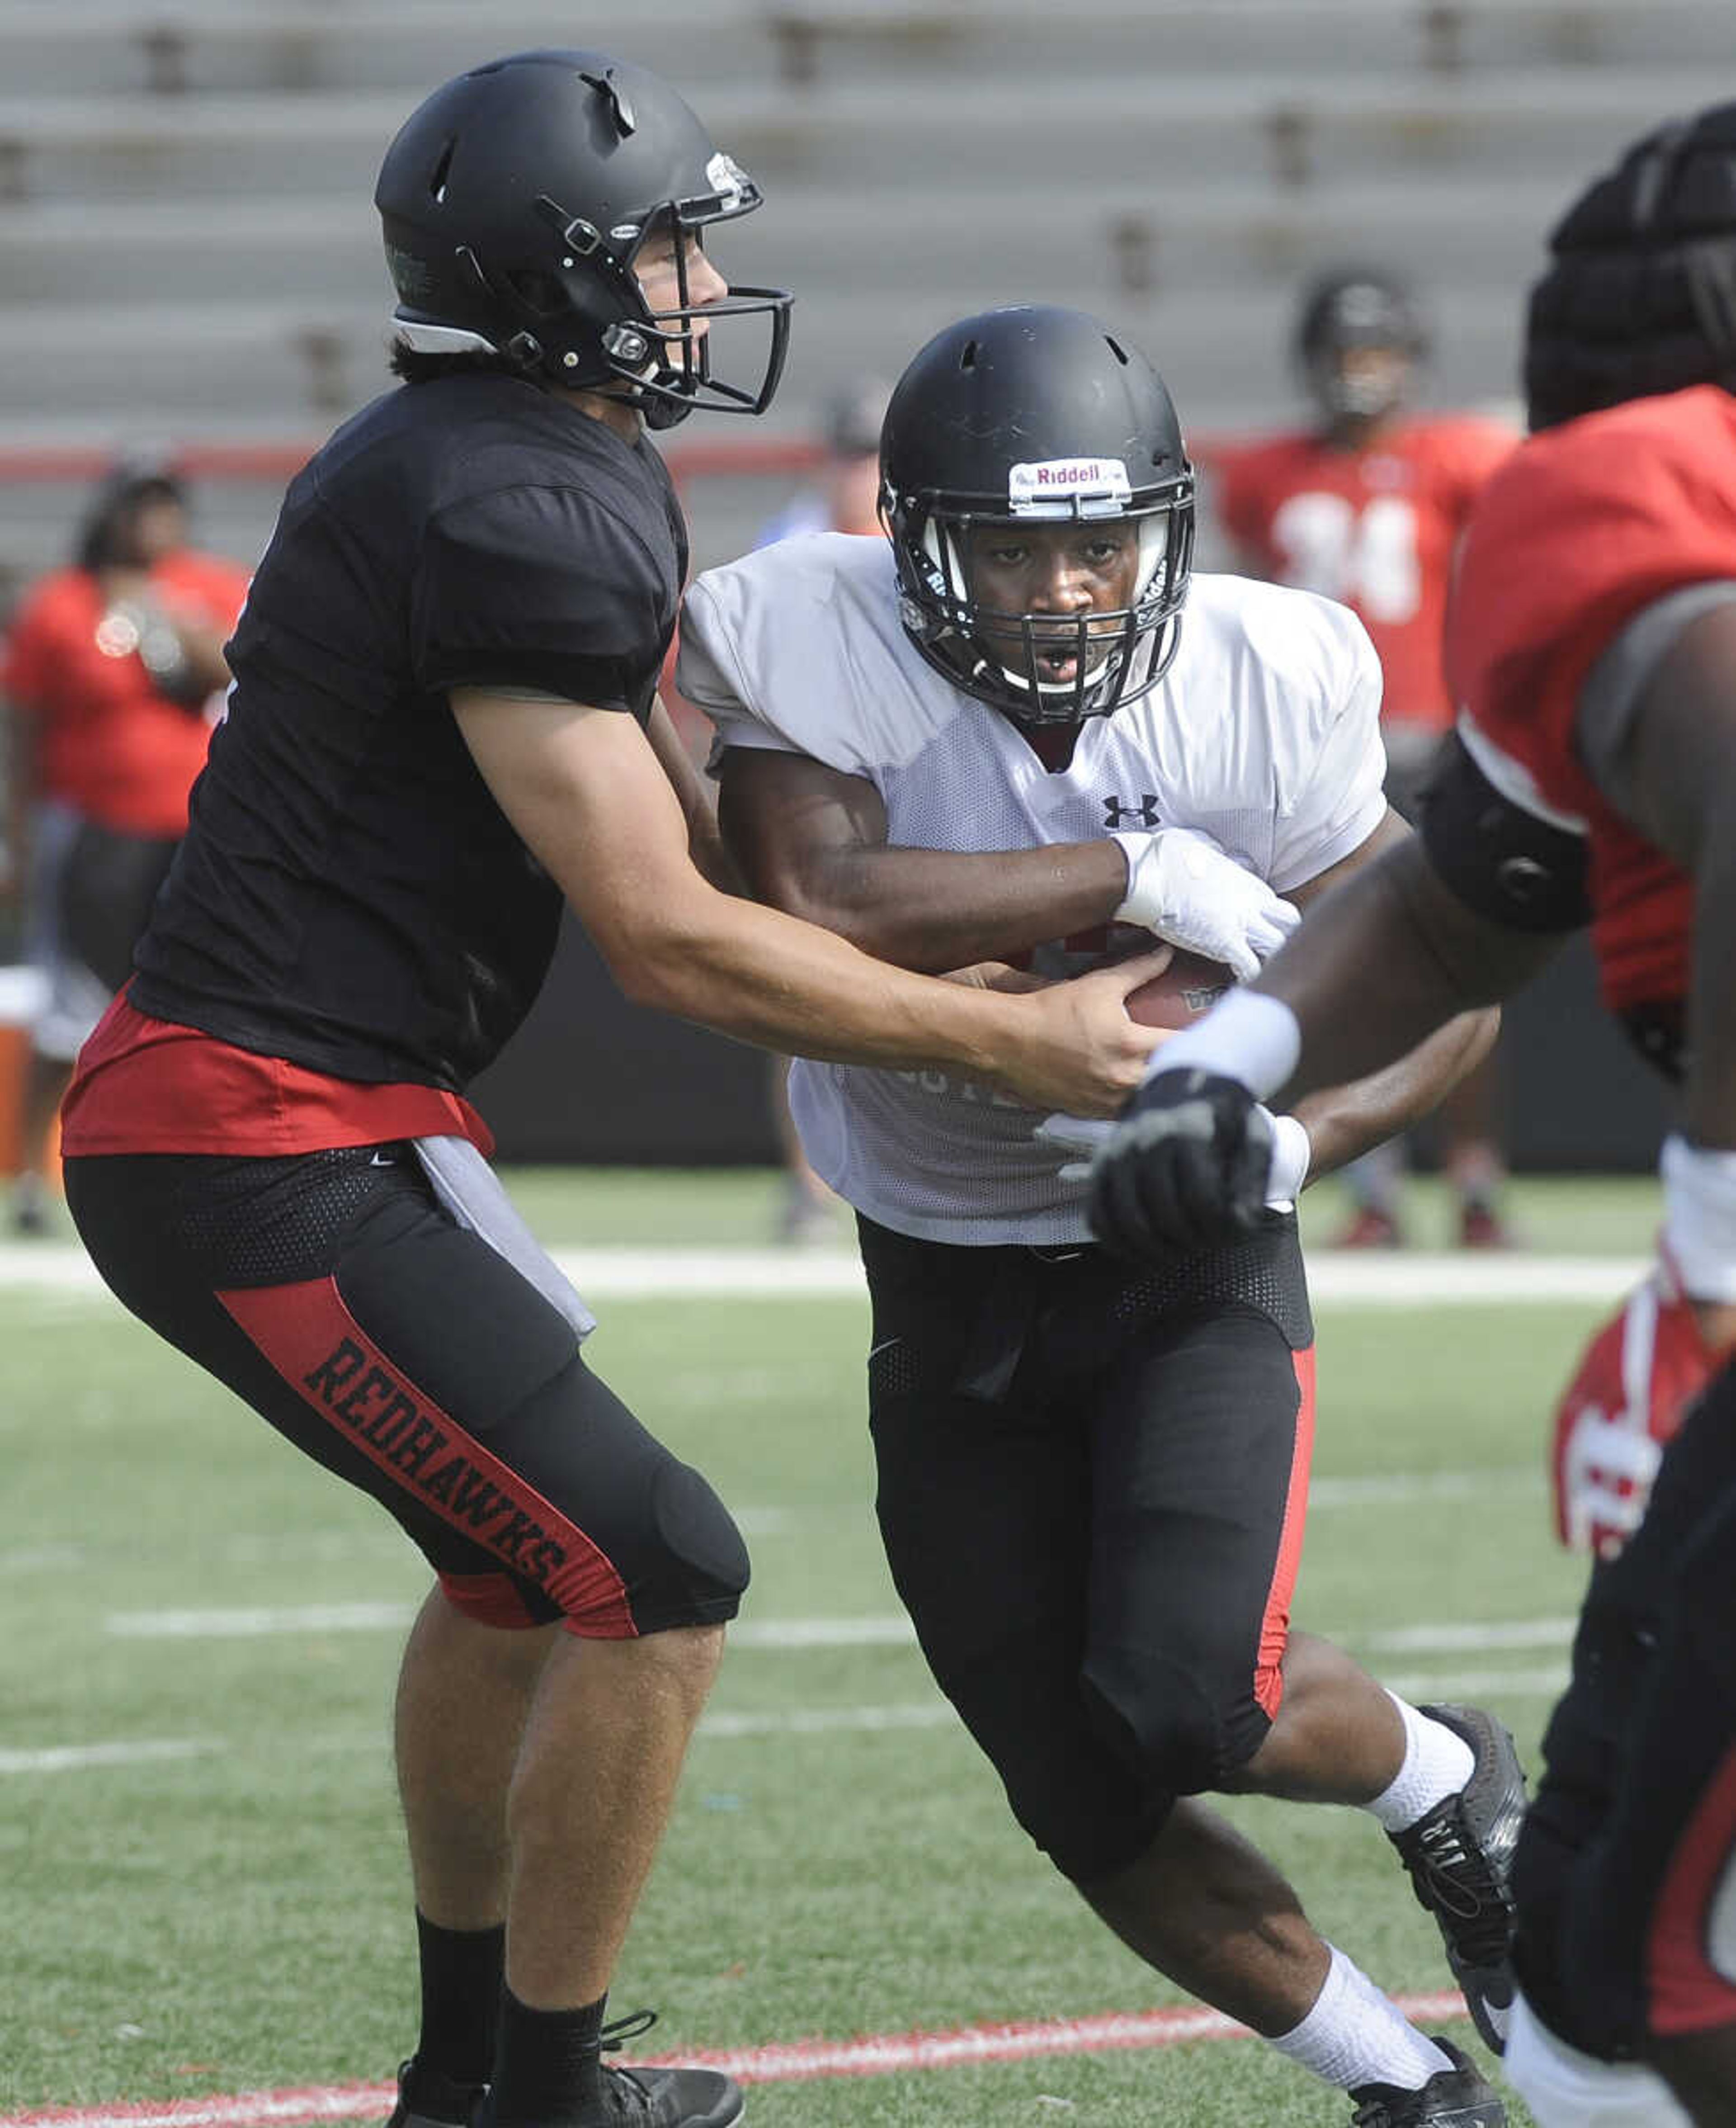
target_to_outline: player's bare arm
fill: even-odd
[[[1315,1180],[1430,1114],[1454,1085],[1482,1060],[1496,1038],[1499,1010],[1486,1006],[1458,1013],[1400,1057],[1366,1076],[1323,1088],[1293,1102],[1292,1110],[1308,1131],[1311,1151],[1309,1175]],[[1326,896],[1412,840],[1411,830],[1397,814],[1390,810],[1363,845],[1314,879],[1292,890],[1290,898],[1302,908],[1311,926],[1321,919],[1313,913]],[[1354,1019],[1365,1009],[1360,1000],[1347,1016]]]
[[[1683,1128],[1696,1145],[1736,1150],[1736,606],[1716,606],[1686,626],[1646,686],[1606,793],[1645,835],[1695,878],[1696,891],[1689,1022],[1693,1030],[1682,1114]]]
[[[1696,890],[1688,1024],[1691,1028],[1681,1119],[1683,1135],[1699,1151],[1729,1156],[1736,1148],[1736,843],[1729,824],[1736,812],[1736,607],[1724,604],[1691,623],[1653,674],[1638,705],[1625,746],[1610,767],[1607,795],[1647,836],[1694,877]],[[1707,1347],[1715,1351],[1736,1344],[1736,1303],[1696,1296],[1696,1313]]]
[[[758,896],[849,939],[863,950],[905,967],[937,972],[1017,955],[1041,943],[1109,922],[1128,890],[1127,867],[1120,847],[1108,838],[999,853],[955,853],[889,846],[885,804],[871,781],[835,770],[805,754],[733,747],[722,757],[719,814],[725,841]]]
[[[1408,836],[1394,843],[1316,910],[1251,987],[1289,1005],[1302,1029],[1303,1062],[1279,1097],[1293,1104],[1318,1090],[1369,1076],[1403,1057],[1458,1015],[1511,996],[1553,957],[1567,933],[1520,933],[1475,913],[1440,880],[1419,838]]]
[[[719,829],[716,800],[709,782],[698,771],[661,696],[655,699],[647,720],[646,735],[671,786],[687,824],[690,855],[704,878],[722,891],[739,894],[745,891],[741,875],[724,845]]]
[[[573,704],[529,702],[458,688],[452,698],[460,730],[498,803],[567,896],[625,993],[639,1001],[773,1048],[828,1060],[904,1067],[932,1066],[1003,1083],[1033,1105],[1074,1105],[1079,1113],[1112,1114],[1138,1081],[1155,1038],[1127,1019],[1121,999],[1153,971],[1148,957],[1028,998],[923,980],[863,954],[847,942],[780,913],[717,892],[693,867],[686,820],[657,753],[630,718]]]

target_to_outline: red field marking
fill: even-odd
[[[1112,2013],[1079,2019],[866,2035],[847,2040],[809,2040],[736,2050],[683,2050],[671,2056],[647,2058],[645,2066],[667,2062],[724,2070],[746,2084],[889,2073],[1117,2050],[1156,2050],[1189,2042],[1250,2037],[1246,2028],[1209,2009],[1179,2007],[1140,2013]],[[57,2107],[0,2116],[0,2128],[297,2128],[297,2124],[345,2121],[389,2111],[396,2094],[390,2083],[354,2083],[78,2108]],[[1456,1993],[1399,1996],[1398,2005],[1415,2021],[1463,2019],[1463,2002]]]

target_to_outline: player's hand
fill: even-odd
[[[1662,1450],[1681,1424],[1686,1410],[1720,1361],[1719,1346],[1708,1339],[1696,1304],[1681,1294],[1667,1266],[1661,1261],[1591,1341],[1556,1411],[1552,1458],[1552,1475],[1558,1534],[1563,1543],[1608,1559],[1618,1553],[1641,1520]]]
[[[1128,890],[1114,919],[1141,926],[1188,950],[1228,965],[1240,981],[1250,980],[1300,921],[1300,911],[1225,853],[1208,835],[1188,828],[1168,828],[1150,832],[1117,834],[1128,865]]]
[[[1124,1000],[1130,993],[1159,973],[1169,957],[1165,948],[1093,970],[1069,981],[1043,983],[1040,978],[1032,995],[1008,1000],[1008,1019],[1016,1023],[1019,1041],[1003,1056],[996,1078],[1020,1104],[1042,1112],[1061,1110],[1083,1116],[1113,1117],[1139,1085],[1155,1050],[1170,1032],[1143,1027],[1128,1016]],[[988,987],[1008,987],[997,980]]]
[[[1272,1132],[1272,1157],[1266,1179],[1264,1202],[1269,1209],[1287,1210],[1293,1205],[1308,1171],[1311,1148],[1305,1127],[1294,1116],[1274,1114],[1262,1105],[1259,1109]],[[1092,1161],[1117,1127],[1112,1122],[1064,1114],[1051,1114],[1038,1125],[1032,1135],[1038,1142],[1077,1156],[1057,1171],[1058,1180],[1081,1185],[1089,1180]]]
[[[1155,1261],[1229,1241],[1254,1228],[1264,1212],[1274,1150],[1273,1118],[1240,1081],[1195,1069],[1159,1071],[1143,1084],[1097,1152],[1090,1166],[1088,1214],[1096,1237],[1115,1253],[1138,1261]]]

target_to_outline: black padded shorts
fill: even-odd
[[[1093,1248],[964,1247],[903,1237],[863,1220],[861,1237],[874,1306],[869,1388],[880,1526],[893,1575],[935,1677],[1001,1775],[1015,1817],[1065,1875],[1086,1884],[1132,1862],[1149,1846],[1179,1794],[1214,1789],[1257,1750],[1278,1707],[1292,1589],[1299,1563],[1313,1419],[1311,1330],[1293,1219],[1272,1219],[1248,1242],[1146,1272]]]
[[[492,1625],[528,1627],[560,1620],[582,1636],[619,1637],[733,1617],[749,1577],[746,1550],[733,1521],[704,1479],[666,1450],[585,1363],[571,1324],[486,1242],[456,1224],[436,1201],[411,1146],[391,1143],[267,1159],[146,1155],[74,1157],[65,1163],[67,1199],[83,1239],[109,1286],[132,1312],[225,1384],[312,1459],[381,1501],[419,1546],[458,1608]]]

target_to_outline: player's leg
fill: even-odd
[[[1020,1825],[1131,1948],[1167,1977],[1282,2044],[1294,2058],[1344,2088],[1392,2087],[1395,2124],[1446,2118],[1453,2104],[1467,2128],[1501,2119],[1492,2093],[1421,2035],[1310,1926],[1292,1889],[1258,1851],[1198,1802],[1182,1806],[1107,1730],[1082,1682],[1092,1545],[1091,1451],[1081,1383],[1046,1371],[1043,1332],[1116,1365],[1098,1332],[1106,1294],[1098,1290],[1079,1316],[1070,1266],[1041,1266],[1019,1249],[959,1249],[903,1241],[865,1223],[864,1252],[875,1308],[870,1383],[880,1525],[894,1576],[936,1678],[1001,1776]],[[1092,1253],[1079,1261],[1097,1289],[1120,1281]]]
[[[493,2071],[505,1953],[510,1851],[507,1832],[507,1797],[530,1703],[557,1627],[506,1632],[465,1615],[437,1584],[421,1608],[404,1651],[395,1712],[395,1752],[416,1908],[421,2007],[417,2045],[402,2073],[396,2128],[465,2121]]]
[[[463,1634],[431,1611],[407,1681],[413,1836],[427,1836],[416,1878],[483,1897],[505,1829],[505,1967],[489,2111],[503,2128],[636,2118],[718,2128],[739,2111],[739,2092],[710,2072],[605,2073],[600,2062],[605,1980],[666,1816],[674,1776],[747,1575],[739,1537],[704,1480],[664,1451],[582,1364],[570,1325],[487,1245],[441,1213],[406,1150],[277,1162],[76,1161],[69,1192],[86,1242],[122,1299],[232,1386],[307,1452],[387,1504],[442,1573],[443,1599],[477,1631]],[[492,1679],[441,1741],[422,1699],[427,1657],[458,1648]],[[423,1931],[443,1980],[486,1975],[485,1931]],[[502,1795],[503,1755],[485,1731],[503,1709],[523,1708],[521,1739]],[[425,2119],[424,2094],[408,2088],[402,2113]],[[567,1627],[537,1659],[546,1624]]]
[[[1500,1248],[1512,1246],[1513,1236],[1502,1214],[1502,1199],[1507,1179],[1500,1120],[1501,1085],[1498,1046],[1448,1092],[1440,1108],[1442,1172],[1454,1195],[1459,1245],[1472,1248]]]
[[[45,1235],[55,1228],[54,1195],[50,1176],[55,1122],[78,1051],[106,1009],[111,993],[93,971],[76,957],[67,940],[64,908],[69,868],[81,825],[78,816],[65,806],[50,801],[38,807],[33,815],[23,943],[26,958],[40,984],[40,1002],[33,1019],[19,1114],[19,1171],[12,1190],[11,1225],[19,1235]]]
[[[1641,2082],[1643,2070],[1604,2073],[1603,2064],[1644,2055],[1662,2071],[1696,2121],[1736,2120],[1736,1599],[1729,1565],[1736,1551],[1736,1367],[1727,1367],[1701,1398],[1665,1455],[1641,1528],[1620,1556],[1595,1570],[1576,1641],[1572,1681],[1547,1732],[1547,1771],[1521,1842],[1516,1880],[1521,1913],[1520,1972],[1534,2016],[1535,2047],[1521,2066],[1546,2127],[1567,2116],[1554,2098],[1563,2040],[1580,2081],[1595,2097]]]
[[[1459,1866],[1445,1900],[1430,1877],[1430,1910],[1452,1917],[1449,1955],[1490,2043],[1499,2045],[1498,2010],[1511,2001],[1506,1869],[1523,1793],[1506,1733],[1472,1710],[1417,1710],[1396,1700],[1329,1642],[1288,1632],[1288,1611],[1300,1552],[1312,1428],[1312,1353],[1293,1351],[1275,1322],[1249,1306],[1221,1306],[1155,1325],[1108,1372],[1094,1423],[1098,1499],[1088,1682],[1124,1743],[1160,1782],[1185,1793],[1212,1789],[1366,1806],[1402,1843],[1441,1823],[1427,1850],[1435,1862],[1449,1841]]]

